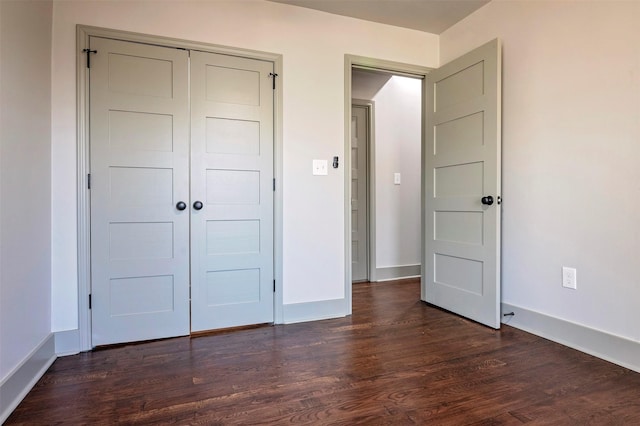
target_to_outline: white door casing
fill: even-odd
[[[107,344],[189,334],[189,210],[180,211],[175,208],[178,201],[189,202],[189,165],[188,68],[186,51],[101,38],[90,37],[90,47],[100,53],[91,57],[90,96],[91,244],[92,342],[94,346]]]
[[[191,51],[191,108],[192,137],[191,170],[192,218],[192,258],[191,269],[192,289],[191,330],[196,331],[272,322],[274,318],[273,209],[274,192],[273,171],[273,63],[265,61],[204,52]],[[193,204],[198,201],[203,204],[200,210],[195,210]]]
[[[368,221],[368,176],[369,120],[369,107],[360,105],[352,105],[351,136],[351,178],[352,182],[351,195],[351,205],[352,217],[351,221],[352,237],[352,281],[368,281],[369,260]]]
[[[501,153],[501,46],[499,40],[494,40],[431,72],[427,77],[427,121],[425,234],[426,238],[425,267],[426,265],[425,301],[494,328],[500,328],[500,241]],[[490,196],[494,199],[491,205],[483,204],[480,199]]]

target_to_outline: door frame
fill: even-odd
[[[91,331],[91,313],[89,307],[89,297],[91,292],[90,213],[90,193],[87,187],[87,176],[90,170],[89,135],[89,76],[86,65],[87,58],[83,50],[89,46],[89,37],[94,36],[166,47],[202,51],[268,61],[273,63],[275,75],[281,80],[283,66],[283,59],[281,54],[270,53],[206,43],[82,25],[77,25],[76,30],[77,109],[76,113],[77,131],[76,137],[77,225],[78,323],[80,351],[92,350]],[[274,96],[274,153],[273,162],[275,183],[274,202],[274,277],[275,281],[274,304],[274,323],[278,324],[283,323],[283,269],[282,265],[283,241],[283,139],[282,134],[283,98],[282,81],[276,84]]]
[[[375,213],[375,101],[371,100],[352,98],[350,109],[354,106],[365,108],[367,116],[368,137],[366,142],[367,146],[367,156],[366,160],[367,166],[367,201],[366,205],[367,213],[366,229],[367,235],[367,277],[368,281],[375,281],[376,277],[375,258],[376,258],[375,245],[376,238],[375,229],[376,220]],[[351,152],[351,140],[349,140],[349,152]],[[344,166],[351,169],[350,164]]]
[[[344,152],[344,162],[345,166],[344,179],[344,234],[345,268],[344,288],[345,296],[345,315],[352,315],[352,268],[351,233],[352,229],[351,220],[351,118],[352,84],[352,72],[354,68],[375,70],[395,75],[404,75],[423,79],[422,89],[421,144],[421,230],[425,230],[426,172],[425,168],[426,160],[426,114],[427,84],[425,84],[427,75],[433,68],[367,57],[354,55],[346,54],[344,68],[344,121],[345,125]],[[425,299],[425,277],[424,259],[426,239],[425,233],[421,232],[421,286],[421,300]],[[375,234],[375,230],[370,223],[370,233]],[[376,276],[370,273],[370,281]],[[369,253],[375,253],[375,247]],[[370,267],[375,263],[370,261]],[[369,241],[372,247],[372,240]]]

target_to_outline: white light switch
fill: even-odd
[[[400,185],[401,183],[401,174],[399,173],[394,173],[394,184],[396,185]]]
[[[329,161],[325,160],[314,159],[313,162],[313,175],[327,175],[328,173],[328,162]]]

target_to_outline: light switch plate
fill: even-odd
[[[314,159],[313,162],[313,175],[327,175],[328,173],[328,162],[329,161],[325,160]]]
[[[396,185],[400,185],[401,183],[401,174],[399,173],[394,173],[394,184]]]

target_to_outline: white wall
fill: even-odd
[[[421,240],[420,236],[421,222],[421,117],[422,80],[397,76],[393,76],[374,97],[375,105],[375,158],[376,246],[376,268],[411,265],[421,264]],[[394,185],[394,173],[401,173],[401,185]]]
[[[640,2],[601,1],[579,2],[519,2],[493,1],[441,35],[441,63],[445,63],[484,42],[499,36],[503,42],[503,302],[640,342],[640,276],[638,272],[638,256],[640,252],[640,53]],[[577,267],[577,291],[561,287],[562,265]]]
[[[148,1],[55,1],[54,6],[53,49],[53,147],[52,151],[53,223],[53,331],[77,329],[76,226],[75,152],[76,148],[75,59],[76,55],[75,38],[76,24],[91,25],[283,54],[284,69],[281,77],[284,93],[284,196],[284,303],[288,304],[344,298],[344,169],[330,170],[329,176],[311,176],[311,163],[314,158],[331,158],[344,152],[344,54],[353,54],[431,67],[436,66],[438,59],[438,36],[270,2],[249,0],[244,1],[169,1],[160,3]]]
[[[51,147],[51,46],[52,1],[14,1],[2,0],[0,6],[0,237],[0,384],[33,351],[49,336],[51,329],[51,282],[50,275],[51,249],[50,245],[51,225],[50,151]]]

